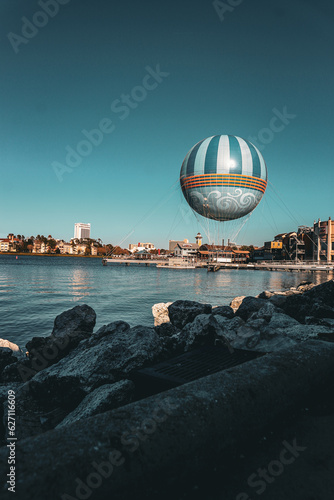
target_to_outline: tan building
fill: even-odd
[[[169,252],[172,253],[177,245],[179,244],[181,245],[190,243],[189,242],[188,238],[183,240],[169,240]]]
[[[147,243],[139,242],[136,244],[129,244],[129,251],[133,253],[136,252],[144,250],[155,250],[155,248],[154,244],[150,243]]]
[[[59,250],[61,254],[74,254],[73,245],[72,245],[69,243],[65,242],[62,240],[57,243],[57,247]]]
[[[7,238],[0,238],[0,252],[16,252],[17,250],[17,244],[21,241],[17,238],[15,238],[13,234],[9,234]]]
[[[327,221],[323,221],[319,220],[314,222],[313,231],[314,229],[314,259],[318,261],[322,261],[321,260],[329,262],[334,261],[334,220],[333,222],[330,216]]]
[[[1,238],[0,241],[0,251],[3,252],[7,252],[9,251],[10,241],[8,238]]]

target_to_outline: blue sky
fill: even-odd
[[[194,215],[189,213],[178,184],[179,172],[185,155],[194,144],[211,135],[230,134],[257,141],[268,167],[269,185],[262,201],[245,224],[215,225],[216,238],[238,234],[237,242],[241,244],[261,244],[281,232],[295,230],[298,225],[312,225],[314,219],[333,217],[333,79],[332,48],[334,44],[334,7],[330,1],[257,1],[225,2],[218,13],[213,2],[199,1],[167,2],[107,2],[103,0],[2,0],[0,8],[1,24],[0,125],[1,129],[0,238],[11,232],[27,236],[38,233],[66,239],[73,237],[74,222],[91,222],[92,236],[114,244],[151,240],[158,247],[166,247],[169,239],[193,238],[203,228]],[[66,148],[78,149],[84,154],[69,167]],[[94,135],[95,145],[84,146],[85,134],[101,126],[104,132]],[[285,115],[280,127],[273,120],[277,113]]]

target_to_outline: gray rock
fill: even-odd
[[[132,401],[135,386],[130,380],[123,380],[112,384],[106,384],[96,389],[85,397],[75,410],[65,417],[63,421],[58,424],[57,428],[64,427],[77,421],[83,418],[87,418],[119,407],[129,403]]]
[[[18,358],[22,356],[25,356],[25,354],[19,347],[19,346],[5,339],[0,339],[0,348],[8,348],[12,350],[14,355]]]
[[[76,306],[62,313],[55,318],[53,332],[50,334],[57,338],[63,338],[64,336],[68,336],[72,339],[84,338],[90,335],[93,331],[96,320],[96,312],[89,306],[85,304],[80,306]]]
[[[233,309],[234,313],[238,310],[243,301],[246,297],[247,296],[240,296],[236,297],[231,301],[230,306]]]
[[[71,309],[64,312],[56,317],[53,330],[50,336],[46,337],[35,337],[30,341],[26,345],[31,363],[32,368],[38,371],[56,363],[65,356],[84,339],[88,338],[92,334],[96,319],[95,311],[89,306],[85,304],[81,306],[76,306]]]
[[[275,294],[275,292],[268,291],[265,291],[261,292],[258,296],[257,294],[256,298],[264,299],[268,299],[274,296]]]
[[[239,317],[235,316],[232,320],[229,320],[225,317],[216,314],[215,318],[221,329],[221,331],[216,331],[219,338],[221,335],[231,343],[236,338],[238,329],[246,323]]]
[[[218,307],[214,307],[212,310],[212,314],[214,315],[218,315],[231,319],[234,317],[234,312],[231,306],[219,306]]]
[[[266,319],[259,317],[261,318],[256,318],[248,320],[246,324],[248,328],[249,327],[253,329],[253,330],[257,332],[261,332],[263,329],[267,327],[268,323],[266,320]]]
[[[0,347],[0,380],[2,381],[1,375],[6,366],[7,366],[16,362],[17,360],[18,359],[13,356],[13,352],[10,348],[6,347]]]
[[[285,294],[278,293],[269,298],[269,301],[277,307],[280,308],[286,303],[287,297]]]
[[[288,328],[294,326],[301,325],[298,321],[282,312],[277,311],[273,313],[270,319],[269,323],[268,328],[274,330],[278,328]]]
[[[168,308],[172,303],[173,302],[169,302],[165,303],[158,303],[153,305],[152,308],[152,312],[154,319],[154,326],[158,326],[162,324],[167,323],[170,321]]]
[[[170,337],[179,333],[180,331],[180,329],[175,326],[169,322],[170,323],[162,323],[162,324],[155,327],[155,331],[157,332],[160,337]]]
[[[296,325],[284,328],[279,328],[274,331],[278,334],[284,334],[285,336],[298,341],[304,341],[311,340],[321,335],[329,335],[333,333],[333,329],[325,326],[313,325],[298,324]]]
[[[283,329],[279,331],[271,329],[268,325],[257,331],[249,327],[247,322],[245,326],[241,327],[238,331],[238,335],[232,343],[232,347],[260,352],[272,352],[297,345],[300,341],[297,339],[287,337]]]
[[[239,328],[237,335],[235,339],[232,343],[233,348],[247,349],[251,350],[256,347],[260,340],[260,332],[257,331],[245,325]]]
[[[76,399],[76,406],[83,398],[87,394],[99,386],[127,378],[133,371],[157,360],[164,351],[164,342],[152,327],[138,326],[125,330],[121,324],[115,330],[113,326],[107,325],[108,329],[113,331],[113,335],[106,335],[93,345],[86,341],[81,344],[65,358],[61,360],[56,364],[40,372],[29,382],[30,390],[38,400],[44,401],[50,399],[54,404],[67,407],[72,398]]]
[[[330,280],[312,288],[304,293],[287,297],[285,304],[281,306],[287,314],[298,320],[299,322],[303,323],[305,322],[305,318],[311,316],[319,318],[334,318],[334,280]]]
[[[126,322],[122,321],[117,321],[110,323],[107,325],[102,326],[99,330],[91,335],[87,343],[89,347],[90,346],[97,345],[101,339],[107,336],[112,335],[116,333],[123,333],[129,330],[130,329],[130,325]]]
[[[263,318],[268,322],[270,322],[273,314],[281,313],[283,311],[269,301],[267,301],[264,306],[260,308],[256,314],[258,319],[259,318]]]
[[[315,286],[315,284],[309,281],[303,281],[296,287],[297,291],[302,292],[302,293],[311,289]]]
[[[174,302],[168,307],[169,315],[170,320],[173,325],[181,329],[187,324],[193,322],[197,315],[204,314],[210,314],[212,310],[212,306],[208,304],[204,304],[192,301],[184,300],[179,300]]]
[[[184,351],[186,352],[197,347],[205,345],[214,345],[216,340],[223,341],[228,345],[229,343],[228,339],[224,337],[224,331],[217,320],[217,316],[210,314],[203,314],[196,316],[193,322],[186,325],[178,335],[178,343],[182,346]]]
[[[245,321],[247,321],[253,313],[258,311],[267,304],[267,300],[248,296],[249,297],[245,297],[236,312],[236,315],[240,317]]]

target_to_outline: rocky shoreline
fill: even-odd
[[[224,344],[229,347],[270,353],[285,348],[293,348],[302,342],[312,339],[334,341],[334,279],[317,286],[307,282],[285,292],[273,292],[265,291],[256,297],[237,297],[227,306],[212,307],[208,304],[179,300],[173,303],[157,304],[151,308],[155,319],[155,327],[137,326],[131,328],[125,321],[117,321],[106,325],[94,332],[96,317],[95,311],[87,305],[77,306],[56,317],[51,335],[47,337],[35,337],[26,344],[26,353],[13,344],[5,340],[0,340],[0,372],[1,444],[5,443],[6,433],[7,409],[6,405],[8,390],[15,390],[17,394],[16,420],[17,434],[18,439],[30,437],[126,405],[135,399],[135,385],[132,379],[136,370],[155,364],[204,345]]]

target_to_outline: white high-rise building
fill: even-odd
[[[90,223],[75,223],[74,230],[74,238],[81,239],[90,238],[90,231],[91,227]]]

